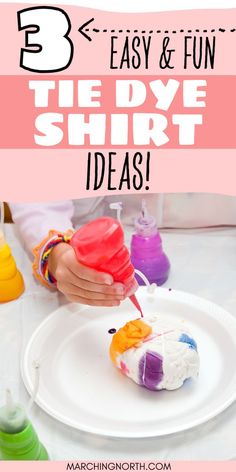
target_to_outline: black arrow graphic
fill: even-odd
[[[94,18],[91,18],[91,19],[84,23],[78,30],[88,41],[92,41],[92,38],[86,34],[83,30],[86,26],[87,26],[92,22],[94,21]]]
[[[90,31],[97,33],[109,33],[107,34],[117,33],[115,34],[121,33],[150,34],[148,35],[159,34],[166,34],[189,33],[212,33],[218,31],[222,33],[231,32],[231,33],[236,32],[236,28],[227,29],[223,28],[209,29],[210,30],[204,29],[187,29],[171,30],[173,29],[165,30],[153,30],[155,29],[149,30],[140,30],[136,29],[132,30],[124,28],[125,29],[103,29],[93,28],[90,30],[87,26],[95,20],[92,18],[85,22],[78,30],[88,41],[92,41],[92,38],[85,33]]]

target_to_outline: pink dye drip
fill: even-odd
[[[143,317],[144,317],[141,307],[135,295],[134,294],[129,297],[131,301],[138,310],[140,313],[142,318]]]

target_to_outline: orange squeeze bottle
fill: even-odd
[[[19,297],[23,293],[24,289],[24,282],[21,274],[17,268],[16,264],[11,252],[10,248],[6,242],[4,236],[2,232],[0,232],[0,303],[11,301]]]

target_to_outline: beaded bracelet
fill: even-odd
[[[73,234],[73,230],[69,230],[65,233],[58,232],[54,230],[51,230],[46,238],[37,246],[33,249],[33,253],[35,257],[32,267],[33,267],[33,272],[35,276],[40,282],[48,287],[53,287],[56,283],[56,279],[50,273],[48,269],[48,259],[51,252],[54,247],[58,244],[62,242],[69,243]]]

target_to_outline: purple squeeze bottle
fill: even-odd
[[[148,214],[145,202],[143,199],[142,204],[142,209],[141,214],[135,221],[135,234],[133,234],[131,242],[131,261],[135,269],[140,270],[147,278],[150,284],[154,283],[158,285],[164,284],[168,277],[170,269],[170,262],[163,250],[162,245],[162,241],[157,226],[155,218]],[[140,285],[144,285],[144,281],[136,274],[136,279]]]

